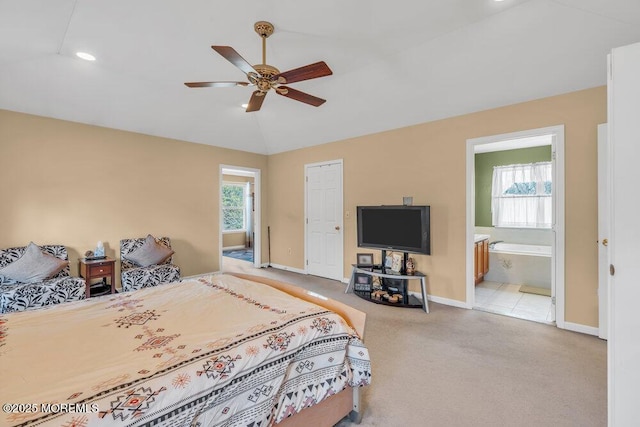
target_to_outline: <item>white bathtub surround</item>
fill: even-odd
[[[551,289],[551,246],[533,245],[526,245],[507,243],[497,243],[489,246],[489,271],[485,276],[485,280],[501,283],[507,283],[519,285],[527,285],[547,289]]]
[[[536,245],[513,243],[500,242],[498,243],[490,244],[489,251],[496,254],[501,254],[524,255],[531,256],[552,257],[552,247],[545,245]]]
[[[475,227],[474,232],[477,234],[484,234],[490,236],[490,242],[499,241],[526,244],[552,246],[554,236],[553,231],[549,229],[537,229],[515,228],[487,227]]]

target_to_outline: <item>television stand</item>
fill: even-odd
[[[375,266],[370,269],[360,268],[356,265],[352,263],[352,272],[350,281],[344,293],[348,293],[351,288],[355,294],[364,299],[375,303],[401,307],[422,308],[427,314],[429,312],[426,288],[426,276],[422,273],[416,271],[411,275],[396,273],[396,274],[387,272],[382,266]],[[396,302],[392,302],[383,297],[377,298],[372,284],[374,276],[380,278],[382,283],[382,290],[390,294],[402,294],[402,299]],[[420,280],[422,301],[408,293],[408,280]],[[369,276],[370,280],[368,280],[369,288],[365,290],[366,286],[356,286],[357,279],[364,276]]]

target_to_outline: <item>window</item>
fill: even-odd
[[[542,228],[551,228],[552,222],[552,162],[541,162],[537,163],[502,166],[494,166],[492,186],[492,225],[496,227]]]
[[[223,231],[244,231],[246,228],[246,208],[245,185],[238,183],[223,183],[222,188],[222,203],[223,225]]]

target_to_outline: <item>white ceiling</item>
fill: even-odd
[[[321,2],[246,0],[0,0],[0,108],[130,131],[265,154],[271,154],[606,84],[606,56],[612,48],[640,41],[640,0],[385,0],[325,0]],[[211,49],[211,45],[230,45],[251,64],[261,63],[261,42],[252,25],[261,19],[274,23],[276,32],[267,40],[267,62],[283,71],[324,60],[334,75],[289,85],[328,101],[317,108],[269,92],[260,112],[246,113],[240,105],[249,101],[253,87],[189,89],[182,83],[195,81],[246,80],[243,73]],[[90,52],[98,58],[94,63],[76,58],[76,51]]]

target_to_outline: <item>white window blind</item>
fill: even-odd
[[[541,228],[551,228],[552,224],[552,162],[540,162],[536,163],[501,166],[495,166],[493,170],[492,191],[492,225],[496,227]]]

